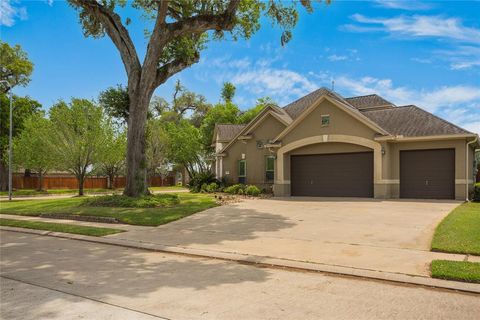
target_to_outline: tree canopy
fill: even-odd
[[[0,80],[5,80],[10,84],[0,83],[0,93],[6,93],[14,87],[19,85],[22,86],[26,86],[30,81],[30,77],[33,71],[33,63],[29,60],[25,51],[18,45],[12,47],[7,43],[0,40]]]
[[[291,32],[298,20],[297,4],[299,3],[310,13],[313,9],[309,0],[284,3],[271,0],[266,2],[259,0],[232,0],[228,1],[208,0],[173,0],[169,1],[141,0],[128,1],[122,0],[67,0],[78,12],[84,35],[99,38],[107,34],[118,50],[128,77],[129,112],[128,123],[127,160],[127,183],[124,194],[132,196],[148,193],[145,176],[146,172],[145,145],[146,124],[149,106],[154,90],[175,74],[199,61],[201,52],[210,40],[249,38],[261,27],[261,17],[265,16],[268,20],[282,29],[280,40],[282,46],[292,38]],[[128,17],[122,17],[119,12],[128,5],[139,10],[147,22],[145,55],[142,63],[128,29],[128,25],[134,22]]]

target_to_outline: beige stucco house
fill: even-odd
[[[413,105],[396,106],[377,95],[344,98],[326,88],[321,88],[282,108],[272,105],[266,107],[248,125],[217,124],[213,137],[216,152],[215,171],[217,177],[231,184],[236,183],[254,184],[272,190],[276,196],[364,197],[388,198],[465,199],[474,182],[474,151],[479,147],[478,136]]]

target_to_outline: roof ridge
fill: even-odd
[[[469,131],[454,124],[449,121],[442,118],[426,110],[415,105],[410,105],[410,106],[415,108],[434,117],[439,120],[450,125],[451,125],[456,128],[469,133],[474,134],[474,133]]]
[[[355,96],[344,98],[345,99],[352,99],[365,97],[377,95],[376,96],[382,97],[380,95],[373,93],[371,94],[365,95]]]
[[[307,96],[323,89],[323,90],[327,90],[331,91],[327,88],[322,86],[322,87],[319,88],[315,90],[310,92],[303,96],[293,101],[282,107],[281,108],[281,109],[285,109],[286,107],[299,101],[303,99]]]

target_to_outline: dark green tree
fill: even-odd
[[[233,83],[229,82],[225,82],[223,85],[221,92],[221,96],[224,102],[232,102],[233,99],[235,95],[236,89],[236,88]]]

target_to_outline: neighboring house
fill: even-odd
[[[344,98],[324,87],[282,108],[272,105],[266,107],[247,125],[216,124],[213,138],[216,152],[215,172],[218,179],[224,179],[228,184],[237,183],[253,184],[272,189],[276,196],[366,197],[391,198],[466,199],[468,189],[472,188],[474,176],[474,149],[479,147],[478,136],[446,121],[413,105],[396,106],[377,95]]]

